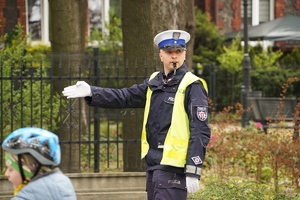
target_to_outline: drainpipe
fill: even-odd
[[[218,26],[218,0],[214,0],[214,21],[216,26]]]

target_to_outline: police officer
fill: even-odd
[[[86,102],[89,106],[93,106],[105,108],[145,108],[141,142],[142,158],[145,158],[146,163],[147,179],[146,187],[148,200],[155,200],[159,199],[170,200],[183,200],[187,198],[187,193],[195,193],[199,188],[199,182],[207,145],[210,139],[210,128],[208,124],[208,116],[207,85],[205,81],[189,72],[185,63],[186,53],[186,44],[190,39],[190,34],[181,30],[169,30],[157,34],[154,39],[154,43],[158,46],[160,59],[163,64],[163,69],[153,74],[141,84],[135,84],[129,88],[115,89],[103,88],[89,85],[83,81],[79,81],[74,85],[65,88],[63,94],[69,98],[85,97]]]

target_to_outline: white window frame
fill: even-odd
[[[50,45],[49,30],[49,4],[48,0],[40,0],[41,6],[41,41],[43,44]],[[104,21],[102,24],[103,35],[104,34],[108,34],[109,32],[110,31],[106,28],[105,24],[109,23],[109,16],[110,0],[100,0],[98,1],[102,1],[102,18]],[[26,29],[27,34],[29,34],[29,21],[26,13]],[[31,40],[31,43],[36,44],[34,43],[39,43],[40,41]],[[27,14],[28,12],[28,6],[27,0],[26,1],[26,12]]]
[[[45,45],[46,44],[50,45],[49,32],[49,4],[48,0],[41,0],[41,27],[42,37],[42,41]]]
[[[102,33],[104,34],[108,34],[109,32],[109,31],[106,26],[109,22],[109,12],[110,4],[110,0],[100,0],[98,1],[102,1],[102,6],[101,10],[102,8],[101,14],[102,12],[102,19],[105,21],[103,21],[101,29],[102,29]],[[88,35],[90,35],[90,28],[88,23]]]
[[[40,0],[41,16],[41,40],[39,41],[35,40],[31,40],[29,41],[33,44],[37,43],[42,42],[43,44],[50,45],[49,32],[49,5],[48,0]],[[27,0],[26,1],[26,31],[28,35],[30,33],[29,28],[28,11],[28,4]]]
[[[102,0],[103,6],[102,10],[104,22],[102,25],[102,27],[103,33],[104,33],[108,34],[109,32],[109,31],[105,25],[108,24],[109,24],[109,12],[110,4],[110,0]]]

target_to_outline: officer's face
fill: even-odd
[[[176,69],[177,69],[182,66],[183,63],[186,57],[186,51],[181,49],[172,49],[168,50],[160,50],[159,57],[160,55],[161,62],[163,62],[164,66],[165,73],[169,73],[169,72],[174,70],[174,61],[176,64]]]

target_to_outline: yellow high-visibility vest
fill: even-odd
[[[186,159],[188,146],[190,135],[188,115],[187,114],[184,105],[185,93],[187,86],[196,81],[199,80],[201,81],[207,93],[208,91],[207,84],[204,80],[196,76],[190,72],[187,72],[181,82],[176,92],[174,102],[171,124],[164,142],[163,155],[162,160],[160,164],[174,166],[179,167],[183,167],[186,163]],[[148,152],[149,148],[149,145],[147,141],[146,130],[146,125],[148,118],[149,111],[152,92],[149,86],[147,92],[146,98],[147,97],[144,114],[143,126],[141,140],[141,157],[144,158]],[[158,72],[154,72],[150,77],[150,80],[155,77]]]

